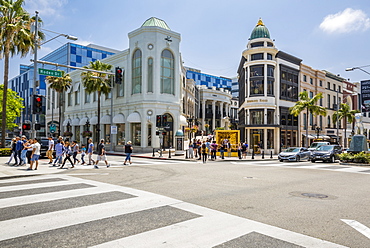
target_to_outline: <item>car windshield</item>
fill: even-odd
[[[299,152],[300,150],[300,148],[296,148],[293,147],[289,148],[288,148],[284,151],[287,152]]]
[[[322,146],[316,149],[319,151],[329,151],[333,150],[334,147],[330,146]]]
[[[311,148],[316,148],[325,144],[328,144],[326,143],[312,143],[310,147]]]

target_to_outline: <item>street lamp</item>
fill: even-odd
[[[51,39],[39,44],[38,41],[38,22],[39,18],[38,16],[39,12],[35,10],[36,16],[35,15],[34,33],[35,31],[34,38],[34,46],[35,44],[34,53],[34,64],[33,83],[33,87],[31,100],[34,97],[36,89],[38,86],[37,78],[38,76],[38,70],[37,65],[38,67],[37,59],[37,55],[38,47],[45,44],[46,43],[57,38],[58,37],[63,36],[71,40],[77,40],[78,38],[76,37],[64,34],[56,33],[59,34],[55,37]],[[35,116],[32,116],[31,121],[32,126],[33,128],[34,136],[36,136],[36,131],[34,127],[34,125],[36,122],[36,113]],[[31,115],[32,115],[33,103],[33,101],[31,101]]]
[[[365,67],[369,67],[370,65],[364,65],[366,66],[362,66],[356,67],[346,68],[345,71],[352,71],[356,69],[360,70],[370,75],[370,73],[367,71],[361,68]]]

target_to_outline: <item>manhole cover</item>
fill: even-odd
[[[307,197],[312,198],[310,197],[315,198],[320,198],[318,199],[328,198],[328,196],[323,194],[311,193],[303,193],[300,195]]]

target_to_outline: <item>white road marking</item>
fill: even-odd
[[[361,223],[354,220],[340,219],[344,222],[359,232],[365,236],[370,239],[370,228],[362,224]]]

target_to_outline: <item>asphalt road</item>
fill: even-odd
[[[195,163],[145,164],[145,160],[135,159],[139,163],[134,166],[122,168],[110,168],[109,174],[101,175],[88,175],[79,177],[100,181],[156,193],[187,202],[278,227],[350,247],[370,247],[370,239],[343,221],[343,219],[357,221],[370,228],[370,173],[347,172],[348,168],[341,166],[337,163],[333,164],[329,163],[289,162],[284,163],[267,161],[243,162],[221,162]],[[361,168],[356,171],[366,171],[370,168]]]
[[[370,175],[370,168],[342,166],[338,164],[301,162],[284,163],[268,161],[240,161],[230,162],[222,161],[203,163],[194,162],[164,161],[134,158],[133,166],[121,166],[122,157],[110,157],[112,167],[96,170],[79,167],[69,170],[64,170],[60,176],[68,175],[90,182],[100,182],[115,185],[120,193],[110,193],[103,197],[99,195],[86,199],[76,199],[76,207],[105,202],[113,202],[119,199],[132,200],[136,194],[127,189],[153,193],[159,197],[164,196],[181,205],[180,210],[169,208],[170,203],[151,212],[140,212],[135,216],[128,216],[131,224],[136,220],[144,220],[135,224],[141,232],[145,232],[144,227],[150,222],[153,228],[163,228],[174,223],[196,219],[202,215],[207,216],[208,211],[216,210],[219,215],[226,213],[231,215],[230,224],[239,221],[236,217],[259,222],[253,224],[258,230],[260,222],[273,227],[349,247],[370,247],[370,201],[369,197]],[[290,234],[282,234],[281,239],[271,239],[278,231],[274,230],[270,236],[257,231],[242,235],[237,239],[224,238],[218,247],[322,247],[315,245],[306,245],[296,246],[284,241]],[[18,213],[2,212],[3,222],[29,215],[28,211],[33,207],[47,211],[60,211],[60,208],[68,208],[68,202],[58,202],[48,206],[32,206],[27,209],[19,209]],[[8,191],[0,193],[0,199],[10,197],[9,194],[20,194],[19,192]],[[82,187],[88,193],[91,189],[82,180],[76,187]],[[75,227],[71,231],[83,230],[94,233],[94,230]],[[33,239],[35,244],[41,244],[44,236]],[[109,228],[113,223],[99,223],[98,226]],[[63,183],[64,178],[59,178],[55,184]],[[77,241],[82,238],[75,235],[72,239]],[[121,225],[123,220],[116,220],[116,225]],[[163,212],[169,213],[167,217],[161,217]],[[138,230],[131,230],[134,238]],[[112,234],[111,240],[121,236]],[[0,211],[5,209],[0,200]],[[204,207],[208,210],[204,212],[197,207]],[[61,234],[68,233],[68,230],[61,230]],[[97,239],[97,243],[107,240]],[[0,243],[5,248],[7,243]],[[21,193],[20,197],[28,192]],[[39,194],[48,194],[46,191]]]

